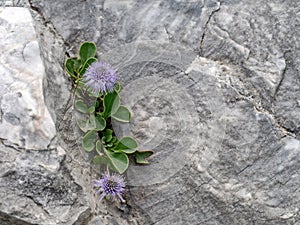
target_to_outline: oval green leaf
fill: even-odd
[[[84,64],[87,60],[87,59],[95,57],[96,53],[96,45],[94,43],[90,42],[85,42],[80,46],[79,53],[80,59],[82,64]]]
[[[93,131],[96,127],[96,120],[95,115],[91,114],[89,116],[89,125]]]
[[[115,91],[111,93],[107,93],[104,97],[103,106],[104,104],[104,110],[102,115],[104,119],[106,119],[117,111],[120,105],[120,99],[119,94]]]
[[[121,105],[116,112],[117,113],[114,113],[111,117],[116,120],[122,122],[129,122],[131,117],[131,114],[127,107],[126,107],[122,105]]]
[[[104,164],[108,166],[110,169],[111,170],[115,172],[118,172],[114,166],[113,166],[111,161],[108,157],[104,155],[102,156],[96,155],[93,159],[93,163],[96,165]]]
[[[80,61],[76,58],[74,57],[72,58],[68,58],[65,63],[65,66],[66,70],[71,77],[76,79],[77,78],[77,74],[79,69],[81,65]]]
[[[129,160],[126,154],[121,152],[115,153],[117,152],[112,152],[108,150],[104,149],[105,152],[108,158],[110,159],[113,166],[117,171],[118,172],[121,174],[125,172],[129,165]]]
[[[90,114],[94,113],[95,111],[95,105],[92,105],[88,110]]]
[[[111,138],[113,139],[110,140],[110,143],[114,144],[115,143],[118,141],[116,137],[115,136]]]
[[[145,159],[148,157],[152,155],[153,153],[153,151],[149,150],[139,150],[137,151],[136,151],[134,155],[135,155],[135,157],[136,163],[141,164],[149,164],[149,162]]]
[[[86,113],[88,112],[88,108],[86,104],[81,100],[77,100],[75,103],[75,109],[78,111],[82,113]]]
[[[85,135],[82,140],[82,145],[84,149],[88,152],[91,152],[95,147],[95,143],[98,138],[98,137],[97,133],[93,130],[85,134]]]
[[[96,143],[96,151],[99,153],[97,154],[102,154],[104,147],[100,140],[99,139]]]
[[[81,76],[82,75],[83,75],[88,67],[93,63],[97,61],[97,59],[95,58],[90,58],[86,60],[83,66],[80,70],[79,72]]]
[[[74,60],[76,59],[72,58],[68,58],[65,63],[65,67],[67,72],[71,77],[76,78],[76,75],[74,69],[75,65],[73,64],[75,64]]]
[[[114,149],[114,150],[118,151],[133,150],[137,148],[138,146],[137,142],[132,138],[130,137],[123,137],[117,144]]]
[[[106,165],[110,163],[110,161],[107,156],[103,156],[97,155],[95,157],[94,155],[93,162],[95,165],[105,164]]]
[[[77,124],[80,129],[85,133],[90,130],[93,130],[93,126],[92,128],[89,120],[85,121],[87,120],[77,120]]]
[[[113,135],[112,137],[113,131],[110,129],[106,129],[104,133],[104,139],[105,137],[104,141],[107,143],[109,143],[112,139]]]
[[[98,114],[96,117],[96,121],[95,119],[96,124],[94,125],[96,125],[96,129],[97,131],[101,131],[105,129],[106,125],[106,121],[102,116]]]

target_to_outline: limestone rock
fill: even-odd
[[[41,59],[38,43],[31,15],[28,9],[13,7],[0,8],[0,25],[1,33],[0,40],[1,54],[0,69],[1,73],[0,92],[1,119],[0,126],[0,158],[1,162],[0,189],[1,196],[0,211],[0,224],[68,224],[78,221],[79,217],[89,209],[81,203],[82,188],[73,180],[64,164],[65,152],[60,146],[56,145],[56,132],[55,125],[44,102],[42,82],[45,76],[45,69]]]

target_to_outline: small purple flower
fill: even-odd
[[[104,62],[94,62],[88,67],[83,76],[83,81],[85,82],[85,86],[91,89],[94,94],[98,94],[100,92],[104,93],[111,92],[112,92],[117,83],[117,76],[116,71],[112,69],[109,65]]]
[[[124,193],[125,189],[125,182],[123,177],[118,175],[113,175],[103,174],[101,179],[97,180],[94,180],[94,186],[99,187],[99,189],[97,192],[97,193],[102,192],[100,196],[100,201],[106,196],[113,197],[111,198],[117,197],[123,202],[125,202],[121,195]]]

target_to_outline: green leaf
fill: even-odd
[[[96,119],[94,114],[90,114],[89,119],[90,123],[90,127],[92,127],[93,131],[96,127]]]
[[[120,153],[112,152],[108,150],[104,149],[105,152],[107,156],[111,161],[112,164],[119,173],[121,174],[125,172],[129,165],[129,160],[126,154],[121,152]]]
[[[106,150],[99,140],[96,143],[96,149],[99,155],[95,156],[94,159],[94,164],[96,161],[96,164],[104,164],[108,166],[110,170],[117,172],[118,172],[114,166],[113,165],[110,159],[105,155],[101,152]]]
[[[112,140],[112,136],[113,132],[111,129],[106,129],[104,135],[104,141],[107,143],[111,141]]]
[[[77,120],[77,124],[80,129],[84,132],[87,132],[86,127],[86,121],[84,120]]]
[[[88,110],[89,113],[91,114],[95,112],[95,105],[92,105]]]
[[[81,65],[80,62],[77,58],[68,58],[65,63],[65,66],[66,70],[71,77],[76,78],[78,77],[76,76]]]
[[[110,169],[111,170],[117,172],[118,172],[114,166],[113,166],[111,161],[108,157],[104,155],[102,156],[96,155],[95,157],[94,155],[93,162],[96,165],[104,164],[107,165]]]
[[[94,128],[93,124],[91,124],[90,119],[86,120],[77,120],[77,124],[80,129],[85,133],[90,130],[93,130]]]
[[[74,69],[75,65],[74,64],[74,59],[72,58],[68,58],[65,63],[65,66],[66,70],[70,76],[76,78],[76,75]]]
[[[103,94],[101,92],[97,93],[93,93],[91,88],[87,88],[85,85],[86,89],[90,90],[89,91],[88,93],[89,97],[95,98],[99,98],[102,97]]]
[[[96,119],[95,121],[96,129],[97,131],[101,131],[105,129],[106,125],[106,121],[102,116],[98,114],[95,119]]]
[[[83,75],[88,67],[93,63],[97,61],[97,59],[95,58],[91,58],[87,59],[84,63],[83,66],[80,70],[79,72],[81,74],[79,75]]]
[[[129,150],[133,150],[137,148],[138,146],[137,142],[132,138],[130,137],[123,137],[117,144],[114,149],[114,150],[119,151],[124,151],[128,150],[130,152]]]
[[[96,53],[96,45],[94,43],[90,42],[85,42],[80,46],[79,53],[80,59],[82,64],[84,64],[87,60],[87,59],[95,57]]]
[[[77,123],[80,128],[85,132],[89,131],[90,130],[95,130],[96,128],[96,120],[95,115],[91,114],[90,114],[88,119],[85,124],[85,127],[82,120],[81,122],[79,119],[79,123]]]
[[[123,149],[125,150],[121,150],[123,152],[127,154],[131,154],[136,152],[138,150],[134,149]],[[120,150],[116,151],[119,152]]]
[[[99,101],[96,101],[95,106],[96,109],[98,109],[100,105]]]
[[[86,104],[81,100],[77,100],[75,103],[75,109],[79,111],[79,112],[86,113],[88,112],[88,108]]]
[[[145,159],[148,157],[152,155],[153,153],[153,151],[149,150],[140,150],[136,151],[134,155],[135,155],[136,163],[141,164],[149,164],[149,162]]]
[[[109,142],[110,143],[106,144],[107,149],[108,148],[112,148],[113,146],[113,144]]]
[[[98,165],[102,163],[102,156],[97,155],[95,156],[94,156],[93,160],[93,164]]]
[[[112,118],[121,122],[129,122],[131,117],[131,113],[130,112],[125,106],[121,105],[116,112],[112,115],[111,116]]]
[[[117,138],[116,137],[112,137],[112,140],[111,138],[110,143],[114,144],[115,143],[117,142]]]
[[[102,152],[104,148],[104,147],[100,140],[99,139],[96,143],[96,152],[97,150],[98,154],[102,154]]]
[[[113,134],[113,130],[109,129],[106,129],[105,132],[106,137],[108,135],[112,135]]]
[[[98,138],[98,137],[97,133],[93,130],[85,134],[85,135],[82,140],[82,145],[85,150],[89,152],[93,150],[95,147],[95,143]]]
[[[96,166],[97,165],[103,164],[108,165],[111,163],[108,157],[103,155],[102,156],[98,155],[96,155],[95,157],[94,155],[93,162]]]
[[[106,119],[112,114],[116,113],[120,105],[120,99],[119,94],[115,91],[111,93],[107,93],[104,97],[104,101],[103,102],[104,106],[104,110],[102,115],[104,119]]]

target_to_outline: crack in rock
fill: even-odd
[[[221,10],[221,2],[218,2],[218,6],[217,9],[213,10],[210,14],[203,28],[203,31],[200,42],[200,48],[199,48],[200,50],[198,55],[201,56],[202,56],[202,52],[203,48],[204,40],[206,33],[206,31],[208,27],[209,23],[212,18],[214,14]]]

